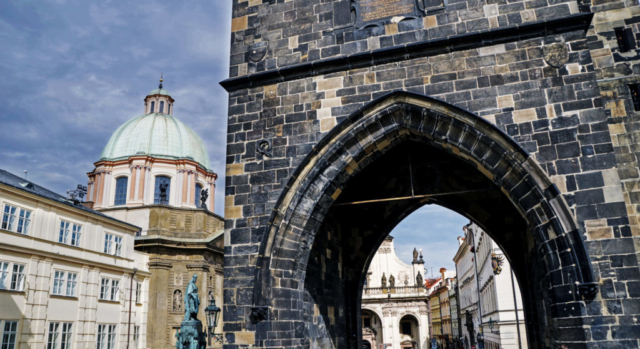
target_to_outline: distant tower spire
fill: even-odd
[[[161,72],[161,77],[159,81],[160,81],[159,86],[160,89],[164,88],[163,87],[162,83],[163,81],[163,72]]]

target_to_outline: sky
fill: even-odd
[[[176,100],[174,115],[197,132],[207,146],[213,171],[218,172],[215,212],[223,216],[227,94],[218,83],[228,77],[231,1],[223,0],[195,1],[163,1],[141,0],[132,1],[40,0],[2,0],[0,4],[0,92],[0,168],[21,176],[26,169],[29,180],[62,194],[80,184],[87,185],[86,173],[91,171],[112,133],[123,123],[142,114],[144,96],[157,86],[160,73],[164,73],[164,86]],[[453,268],[452,258],[457,250],[456,237],[462,235],[462,227],[468,220],[440,206],[425,206],[401,222],[392,233],[398,255],[406,262],[411,262],[413,247],[423,248],[426,267],[433,267],[436,273],[440,267]]]
[[[139,0],[132,1],[40,0],[2,0],[0,4],[0,81],[0,168],[19,175],[27,170],[29,180],[62,194],[80,184],[87,185],[86,173],[91,171],[112,133],[123,123],[142,114],[144,97],[157,86],[160,74],[164,72],[164,86],[176,100],[174,115],[197,132],[207,146],[213,171],[220,175],[217,183],[215,212],[223,215],[226,136],[227,93],[217,84],[228,77],[231,7],[231,1],[218,0],[202,1],[161,1]]]
[[[430,279],[432,271],[434,277],[438,277],[440,268],[444,267],[448,270],[455,270],[453,259],[459,247],[456,237],[464,235],[462,228],[469,223],[468,219],[449,209],[436,205],[425,205],[408,216],[395,227],[390,234],[393,238],[397,256],[404,262],[410,264],[413,259],[413,248],[422,249],[428,276]]]

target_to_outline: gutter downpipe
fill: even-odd
[[[476,232],[471,229],[469,229],[471,233],[472,238],[472,242],[474,250],[473,254],[474,264],[474,269],[477,287],[477,294],[478,298],[477,300],[477,304],[479,319],[479,330],[482,329],[483,321],[482,317],[481,302],[481,297],[479,283],[478,273],[477,269],[478,249],[476,245],[475,237],[475,233]]]
[[[514,302],[515,313],[517,329],[519,349],[522,349],[521,335],[520,330],[519,323],[520,325],[519,319],[517,301],[513,271],[510,265],[510,271],[511,277],[512,287]]]
[[[131,277],[130,286],[130,290],[129,311],[128,320],[127,339],[127,343],[126,348],[129,349],[130,345],[131,320],[132,306],[133,298],[132,300],[133,281],[136,274],[138,270],[137,268],[134,268]]]

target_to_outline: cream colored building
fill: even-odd
[[[393,238],[389,235],[384,241],[374,256],[368,270],[362,297],[362,314],[363,344],[367,347],[380,349],[387,347],[395,349],[406,348],[424,349],[428,348],[429,333],[429,315],[424,278],[424,261],[415,249],[413,264],[407,264],[401,261],[396,254],[393,242]]]
[[[465,315],[468,310],[473,321],[473,336],[477,337],[478,330],[484,334],[484,347],[488,349],[512,349],[527,348],[526,332],[520,290],[515,277],[512,277],[510,265],[498,245],[479,227],[475,223],[470,223],[463,228],[465,234],[464,238],[458,238],[460,246],[454,260],[460,276],[458,280],[460,306],[460,313],[462,320],[462,335],[469,343],[470,326],[465,326],[466,319]]]
[[[146,347],[147,306],[144,301],[147,296],[150,275],[147,269],[147,257],[134,252],[134,238],[140,227],[111,218],[8,172],[0,170],[0,330],[0,347],[4,349],[25,348],[67,349],[96,348],[102,349]]]

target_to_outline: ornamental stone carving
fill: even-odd
[[[567,62],[569,58],[569,54],[568,49],[565,43],[556,43],[544,46],[543,47],[543,56],[546,62],[551,66],[557,68],[561,68]]]

